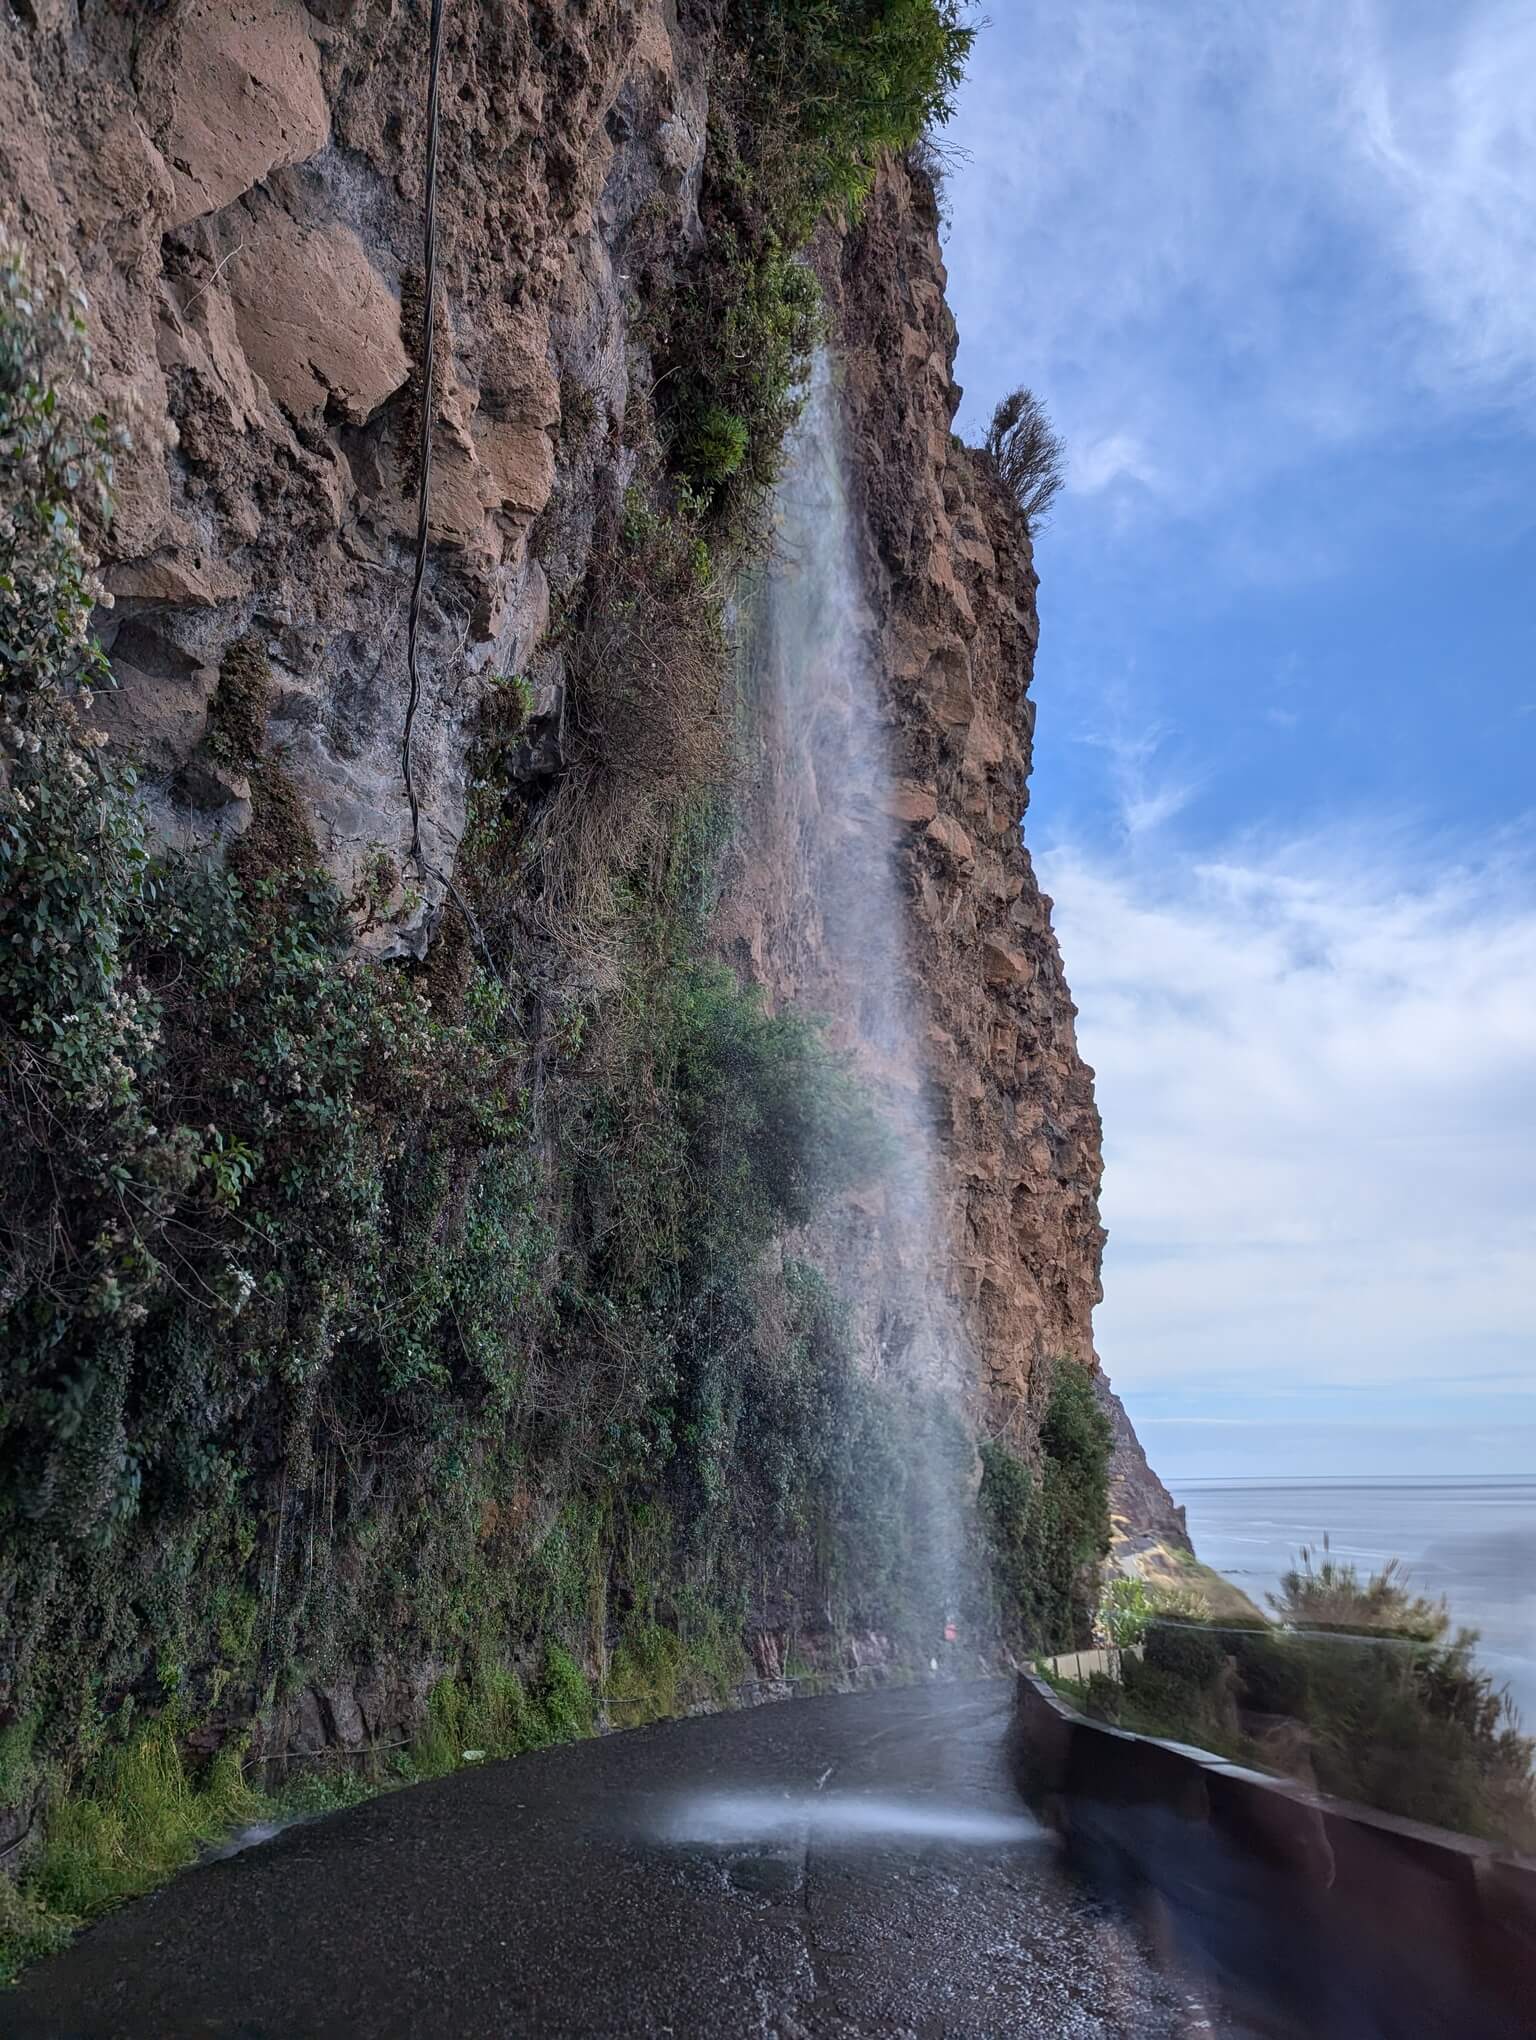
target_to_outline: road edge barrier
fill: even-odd
[[[1192,1746],[1139,1735],[1081,1715],[1032,1672],[1017,1678],[1013,1766],[1024,1796],[1061,1838],[1069,1865],[1145,1921],[1159,1947],[1197,1983],[1212,1986],[1239,2016],[1284,2021],[1278,2030],[1342,2040],[1409,2040],[1531,2040],[1536,2033],[1536,1862],[1489,1843],[1309,1791],[1294,1781],[1251,1770]]]

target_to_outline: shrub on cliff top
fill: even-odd
[[[755,61],[773,77],[805,150],[803,203],[812,220],[827,203],[856,204],[868,189],[882,150],[900,150],[949,117],[976,30],[964,24],[958,0],[735,0],[735,18]]]
[[[1020,388],[1001,401],[995,409],[984,448],[998,479],[1014,500],[1031,531],[1041,524],[1064,483],[1065,444],[1051,425],[1041,401],[1029,390]]]

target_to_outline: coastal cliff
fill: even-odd
[[[426,10],[391,0],[184,0],[162,7],[34,0],[0,29],[9,412],[54,555],[19,553],[13,607],[80,574],[90,636],[7,638],[5,1086],[13,1143],[0,1576],[0,1848],[27,1842],[60,1795],[105,1793],[101,1767],[147,1731],[187,1762],[243,1747],[266,1773],[410,1745],[419,1770],[492,1748],[932,1658],[958,1624],[960,1661],[986,1661],[1006,1630],[975,1504],[984,1447],[1018,1470],[1015,1556],[1077,1576],[1104,1514],[1058,1535],[1042,1423],[1058,1377],[1094,1371],[1100,1131],[1049,911],[1025,848],[1036,586],[1029,526],[986,456],[952,436],[958,396],[933,183],[907,142],[942,108],[966,39],[945,11],[878,130],[848,78],[874,46],[786,41],[796,11],[646,0],[453,6],[442,52],[433,377],[423,386]],[[756,604],[786,563],[772,501],[802,385],[820,356],[845,485],[874,730],[830,709],[813,759],[752,685]],[[895,1066],[852,950],[829,936],[850,832],[885,830],[896,925],[885,936],[918,1047]],[[410,783],[401,758],[423,407],[433,435]],[[840,801],[839,746],[876,744],[890,783],[866,813]],[[921,1144],[933,1218],[916,1249],[892,1227]],[[927,1560],[942,1515],[972,1554],[941,1582]],[[819,104],[849,107],[836,149],[804,115],[813,65]],[[922,1380],[898,1363],[923,1328],[949,1371]]]
[[[943,1198],[950,1285],[961,1306],[991,1421],[1030,1436],[1025,1409],[1047,1365],[1061,1359],[1093,1367],[1092,1322],[1104,1236],[1096,1209],[1102,1162],[1091,1072],[1079,1057],[1062,959],[1024,837],[1035,710],[1029,691],[1038,636],[1033,549],[1028,525],[984,458],[953,437],[955,325],[947,304],[934,191],[920,171],[896,166],[880,183],[857,229],[829,250],[830,295],[837,312],[850,463],[865,521],[867,574],[896,773],[910,971],[926,1029],[927,1075],[938,1100],[945,1173]]]

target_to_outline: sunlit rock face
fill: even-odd
[[[199,755],[220,657],[242,635],[262,640],[277,684],[269,733],[342,889],[404,860],[411,829],[400,769],[405,594],[416,519],[411,361],[420,324],[425,30],[420,10],[366,0],[194,0],[168,8],[30,8],[0,24],[0,177],[28,240],[85,284],[103,398],[133,422],[103,576],[116,603],[99,621],[119,685],[98,711],[113,740],[140,760],[165,833],[198,843],[239,833],[250,809]],[[485,687],[526,665],[548,622],[552,584],[579,581],[596,509],[625,488],[632,229],[685,248],[697,235],[709,41],[683,34],[669,0],[594,0],[568,9],[468,6],[451,11],[439,177],[439,398],[416,768],[429,865],[448,872],[464,827],[467,757]],[[421,948],[442,877],[383,898],[369,946]]]
[[[931,1292],[914,1313],[891,1269],[891,1228],[882,1212],[845,1208],[836,1221],[839,1279],[864,1295],[865,1347],[879,1360],[945,1315],[957,1326],[976,1415],[1029,1440],[1032,1390],[1057,1355],[1093,1365],[1092,1310],[1099,1296],[1101,1132],[1055,936],[1023,836],[1034,711],[1029,694],[1037,632],[1032,546],[1022,520],[980,459],[952,438],[954,337],[930,187],[895,165],[882,175],[856,231],[823,240],[818,259],[835,319],[833,388],[813,408],[837,435],[850,503],[852,630],[871,677],[868,729],[859,690],[820,687],[814,724],[771,726],[745,850],[721,923],[730,955],[775,992],[826,1011],[910,1124],[932,1130],[926,1192],[934,1217],[933,1261],[921,1273]],[[846,888],[874,842],[885,876],[863,882],[865,908],[883,885],[900,913],[899,939],[887,957],[872,950]],[[915,1016],[917,1056],[905,1069],[891,1068],[886,970],[900,974],[898,1005]],[[780,571],[799,573],[791,527]],[[914,1142],[907,1191],[926,1165]]]

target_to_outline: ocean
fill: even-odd
[[[1371,1478],[1191,1479],[1166,1483],[1184,1508],[1197,1556],[1243,1589],[1262,1608],[1303,1543],[1317,1550],[1327,1532],[1333,1556],[1355,1564],[1364,1575],[1399,1557],[1417,1591],[1447,1601],[1454,1624],[1481,1632],[1480,1661],[1509,1689],[1528,1731],[1536,1730],[1536,1479],[1385,1477]]]

